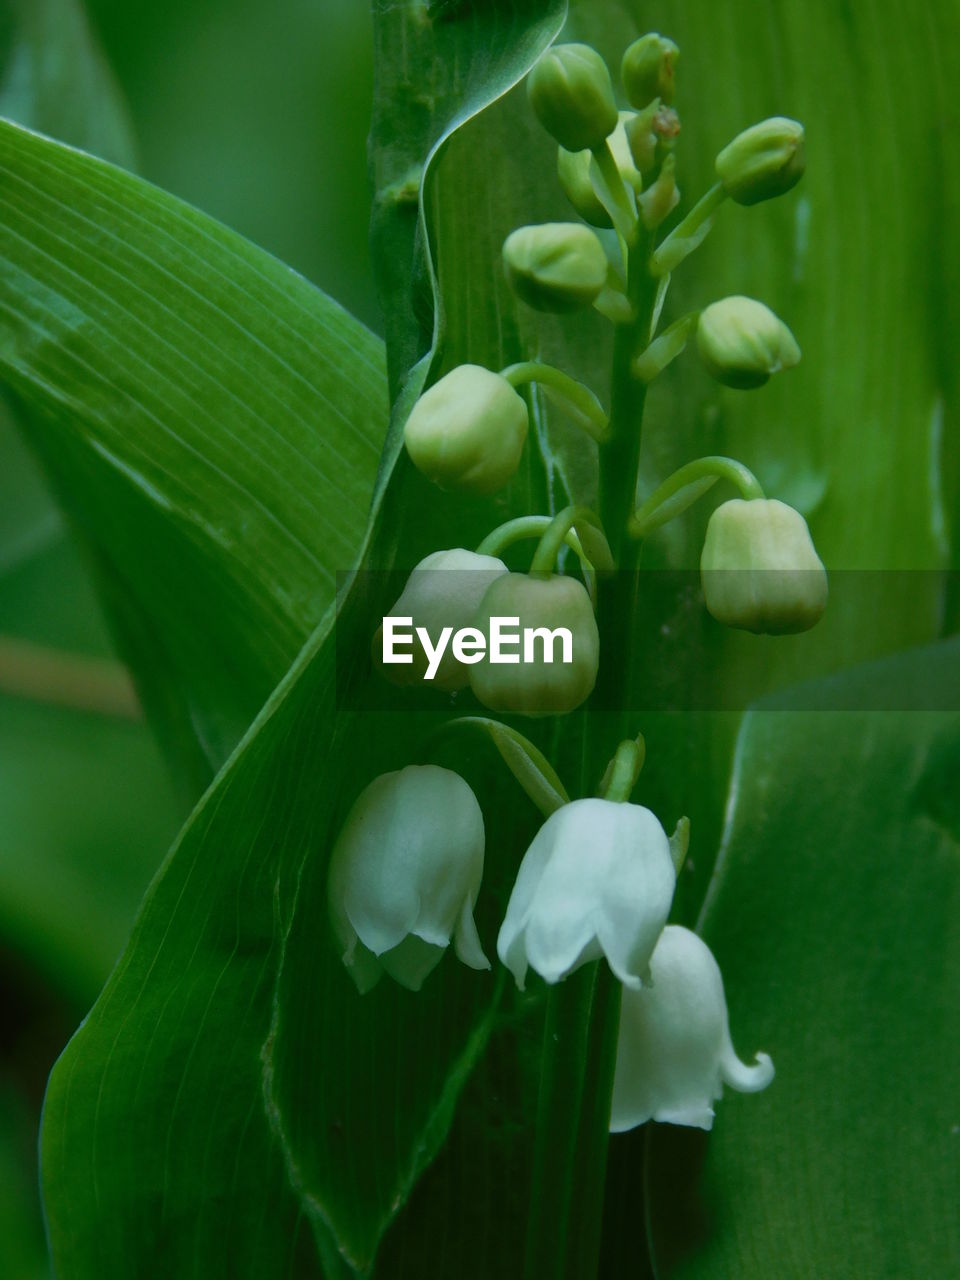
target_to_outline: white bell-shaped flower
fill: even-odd
[[[513,974],[522,991],[529,966],[549,983],[556,983],[584,963],[605,956],[613,972],[626,987],[638,988],[647,972],[651,954],[667,918],[675,886],[675,872],[667,836],[653,813],[639,805],[592,798],[566,804],[547,819],[523,858],[498,939],[498,956]]]
[[[473,910],[482,878],[485,840],[482,814],[474,793],[464,779],[452,771],[427,764],[384,774],[369,784],[355,801],[333,849],[328,874],[328,903],[332,925],[342,952],[343,961],[361,993],[371,989],[384,971],[410,990],[418,990],[453,938],[457,956],[474,969],[489,969],[474,923]]]
[[[724,1083],[739,1092],[756,1092],[765,1088],[775,1076],[770,1056],[758,1052],[754,1066],[739,1060],[732,1043],[720,968],[706,944],[694,932],[679,926],[668,926],[662,933],[650,960],[651,986],[641,991],[623,990],[610,1128],[613,1133],[628,1130],[649,1120],[710,1129],[714,1118],[713,1102],[721,1097]]]

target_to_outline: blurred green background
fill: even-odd
[[[5,1280],[32,1280],[48,1274],[36,1182],[36,1135],[45,1080],[53,1060],[91,1003],[123,944],[143,891],[190,806],[168,778],[146,726],[126,709],[122,672],[100,665],[112,656],[88,571],[30,457],[0,405],[0,1066],[0,1275]],[[228,224],[291,265],[375,328],[380,328],[367,247],[370,198],[365,154],[372,88],[371,20],[367,0],[119,0],[90,0],[87,13],[129,105],[140,174]],[[8,37],[33,0],[0,0],[0,99],[21,74]]]

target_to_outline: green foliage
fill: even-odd
[[[0,363],[31,421],[35,444],[103,564],[106,588],[174,756],[216,767],[269,695],[266,705],[191,817],[153,886],[120,964],[52,1075],[44,1113],[44,1185],[54,1259],[64,1280],[145,1275],[350,1277],[391,1277],[517,1275],[530,1199],[532,1140],[542,1056],[542,1001],[444,961],[418,997],[386,984],[359,1001],[326,936],[324,887],[328,847],[351,801],[374,773],[410,762],[439,717],[370,709],[365,653],[382,591],[373,575],[350,580],[333,633],[332,572],[354,564],[386,411],[382,350],[359,325],[260,252],[168,197],[103,165],[7,126],[0,130]],[[649,1241],[641,1234],[643,1136],[613,1144],[605,1235],[611,1274],[753,1275],[934,1274],[948,1265],[948,1114],[941,1063],[952,1041],[958,827],[950,789],[958,742],[956,716],[751,711],[739,731],[735,715],[642,715],[647,700],[673,685],[760,689],[938,638],[954,603],[940,582],[877,574],[874,616],[841,606],[811,636],[782,642],[722,633],[685,599],[637,630],[624,712],[531,735],[576,795],[595,788],[598,760],[642,727],[648,760],[637,795],[668,825],[689,813],[693,832],[677,916],[702,922],[724,968],[736,1040],[771,1050],[781,1075],[764,1098],[726,1100],[709,1142],[655,1129],[647,1156]],[[642,461],[643,493],[698,453],[742,456],[771,494],[802,509],[829,569],[940,569],[955,561],[956,303],[941,284],[956,256],[956,141],[943,126],[956,73],[952,3],[940,0],[910,28],[890,2],[868,15],[822,1],[779,5],[760,24],[749,0],[710,16],[679,4],[581,0],[565,35],[597,44],[612,66],[639,31],[654,26],[680,44],[681,213],[712,180],[715,152],[755,118],[782,113],[805,121],[810,166],[802,185],[776,206],[722,210],[706,246],[676,269],[666,321],[730,292],[760,297],[790,323],[805,361],[751,398],[715,387],[690,359],[678,359],[651,390]],[[466,359],[496,368],[534,355],[575,373],[605,397],[610,338],[596,316],[550,319],[519,309],[499,271],[500,244],[515,225],[567,216],[550,146],[514,86],[561,25],[561,3],[378,3],[374,6],[378,75],[373,138],[374,252],[385,310],[393,417],[363,551],[368,567],[408,567],[439,546],[472,546],[502,518],[595,497],[593,447],[537,398],[522,472],[497,500],[458,500],[431,490],[399,452],[403,418],[423,382]],[[487,948],[534,817],[500,763],[471,760],[464,735],[447,745],[480,793],[488,828],[488,870],[478,921]],[[687,568],[698,560],[706,512],[666,527],[645,546],[646,565]],[[947,685],[958,658],[953,644],[897,661],[893,685],[903,695],[915,666]],[[574,1098],[554,1150],[565,1153],[593,1116]],[[881,666],[845,686],[873,699],[890,672]],[[574,1036],[571,1075],[590,1079],[586,1042]],[[928,67],[921,93],[890,94]],[[705,1196],[704,1228],[692,1240],[688,1227]]]
[[[269,257],[182,204],[114,169],[5,126],[0,134],[0,178],[4,201],[0,269],[6,306],[0,361],[7,384],[29,407],[29,434],[70,510],[101,554],[111,602],[122,610],[126,644],[144,682],[146,698],[182,751],[191,749],[214,769],[222,763],[333,598],[336,571],[350,563],[361,534],[386,415],[381,345],[350,316]]]
[[[770,1050],[779,1070],[773,1086],[758,1099],[728,1098],[709,1142],[660,1126],[653,1133],[646,1171],[654,1256],[659,1276],[775,1275],[786,1280],[817,1274],[884,1279],[950,1273],[960,1250],[955,1204],[959,1194],[955,1087],[946,1062],[960,1037],[956,984],[960,947],[955,917],[960,881],[960,819],[955,784],[960,757],[960,643],[956,638],[851,673],[819,687],[799,686],[786,710],[752,710],[738,740],[726,829],[700,926],[723,968],[737,1039]],[[954,711],[926,712],[830,710],[856,702],[878,705],[927,705],[933,691]]]
[[[349,714],[331,731],[335,669],[328,622],[308,645],[187,827],[150,894],[125,957],[52,1077],[45,1110],[44,1167],[48,1212],[57,1266],[128,1275],[132,1249],[153,1260],[161,1242],[165,1264],[174,1271],[196,1265],[209,1275],[265,1274],[267,1267],[297,1266],[290,1241],[301,1210],[289,1186],[295,1187],[311,1222],[327,1267],[337,1268],[335,1249],[364,1269],[386,1226],[449,1126],[454,1101],[486,1034],[496,987],[478,977],[471,996],[449,965],[421,1000],[383,984],[358,1011],[355,994],[323,932],[325,850],[361,779],[397,749],[395,742],[363,741]],[[463,71],[477,107],[485,82],[487,97],[517,80],[550,33],[544,20],[519,54],[505,41]],[[368,616],[362,580],[347,597],[336,640],[360,657],[366,652]],[[106,1230],[96,1207],[101,1167],[125,1206],[115,1228]],[[370,1068],[389,1064],[391,1087],[359,1088]],[[302,1071],[321,1055],[329,1067],[306,1089]],[[402,483],[412,504],[421,481],[404,465]],[[433,140],[452,127],[438,99]],[[123,1137],[133,1125],[143,1137],[134,1152]],[[422,1045],[430,1036],[432,1070],[423,1072]],[[224,1213],[237,1225],[224,1249]],[[393,1102],[400,1087],[406,1104],[399,1114]],[[462,104],[455,83],[448,102]]]

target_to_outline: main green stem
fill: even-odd
[[[609,1122],[619,1021],[620,985],[603,959],[583,967],[548,992],[534,1170],[534,1194],[528,1225],[524,1280],[592,1280],[597,1274],[600,1253]],[[602,677],[605,689],[629,712],[630,637],[634,623],[638,545],[628,536],[627,525],[635,507],[646,385],[633,376],[630,363],[648,342],[658,283],[648,270],[650,238],[639,226],[628,245],[627,291],[634,319],[616,329],[611,387],[610,440],[601,446],[600,513],[618,571],[601,593]]]
[[[638,238],[629,248],[627,291],[635,318],[631,323],[618,326],[615,333],[611,387],[610,442],[601,450],[600,513],[618,568],[627,571],[635,565],[637,548],[627,536],[627,522],[636,505],[636,489],[641,443],[642,424],[647,385],[632,374],[631,365],[638,352],[648,344],[658,281],[648,271],[649,238],[640,228]]]
[[[638,601],[640,544],[628,535],[628,524],[635,508],[642,435],[642,423],[648,385],[633,374],[632,366],[637,354],[648,345],[658,285],[648,268],[652,237],[641,231],[629,250],[627,288],[635,319],[631,324],[618,327],[615,336],[611,387],[610,442],[600,450],[600,512],[618,571],[606,584],[600,599],[600,627],[602,646],[598,703],[607,707],[620,706],[627,714],[632,706],[632,636]],[[632,730],[625,719],[617,727],[620,733],[627,736]]]

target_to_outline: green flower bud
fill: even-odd
[[[644,179],[671,154],[681,130],[679,116],[672,108],[664,107],[657,97],[642,111],[636,114],[624,113],[628,116],[624,127],[631,158]]]
[[[774,117],[754,125],[738,135],[716,157],[716,173],[726,193],[739,204],[749,206],[785,193],[799,181],[805,170],[804,128],[801,124],[788,118]]]
[[[800,348],[788,327],[764,304],[744,296],[731,296],[709,305],[700,315],[697,328],[697,344],[699,353],[709,373],[721,383],[739,389],[752,389],[764,385],[775,372],[795,366],[801,358]]]
[[[675,89],[675,65],[679,52],[678,46],[671,40],[656,33],[649,33],[632,43],[624,53],[621,66],[621,77],[628,99],[633,106],[640,110],[657,98],[665,105],[672,105]]]
[[[608,271],[607,257],[596,235],[588,228],[576,223],[550,223],[519,228],[508,236],[503,246],[503,258],[506,275],[515,293],[530,306],[542,311],[562,313],[583,309],[590,306],[606,284]]]
[[[589,150],[569,151],[561,146],[558,150],[557,172],[561,186],[576,211],[592,226],[610,228],[613,223],[594,189],[590,170],[592,155]],[[620,112],[618,126],[609,136],[608,141],[618,169],[625,183],[638,193],[642,190],[643,179],[633,160],[627,133],[631,121],[636,118],[632,112]]]
[[[514,572],[496,579],[488,588],[474,624],[492,638],[482,661],[470,667],[470,684],[478,700],[492,710],[538,717],[569,713],[590,695],[597,677],[599,658],[599,633],[588,593],[578,580],[563,576],[539,577]],[[518,619],[518,626],[509,626],[510,633],[520,632],[525,641],[533,629],[544,629],[528,653],[522,643],[516,663],[493,662],[492,619]],[[560,628],[568,630],[572,641],[569,654],[564,653],[560,637],[546,634]],[[571,662],[560,660],[569,655]]]
[[[530,103],[541,124],[561,146],[570,151],[578,151],[598,146],[612,133],[619,121],[609,71],[601,56],[589,45],[572,43],[554,46],[544,54],[529,75],[527,84]]]
[[[719,506],[709,520],[701,561],[701,576],[707,609],[715,619],[725,625],[757,633],[786,634],[806,631],[817,623],[826,609],[828,590],[826,571],[816,552],[802,514],[778,500],[755,499],[751,500],[734,499]]]
[[[517,470],[528,428],[528,411],[524,401],[503,377],[477,365],[463,364],[447,374],[422,395],[413,408],[404,428],[405,445],[413,463],[421,472],[444,489],[489,494],[505,485]]]
[[[383,663],[383,627],[378,628],[372,644],[372,658],[390,683],[406,686],[422,683],[430,667],[430,658],[417,634],[417,628],[424,628],[435,641],[447,626],[455,632],[471,625],[477,610],[491,582],[509,571],[501,559],[460,548],[432,552],[414,568],[400,596],[388,612],[394,617],[411,617],[412,663]],[[435,673],[431,673],[432,686],[445,692],[453,692],[469,684],[468,668],[458,660],[451,648],[446,648]]]

